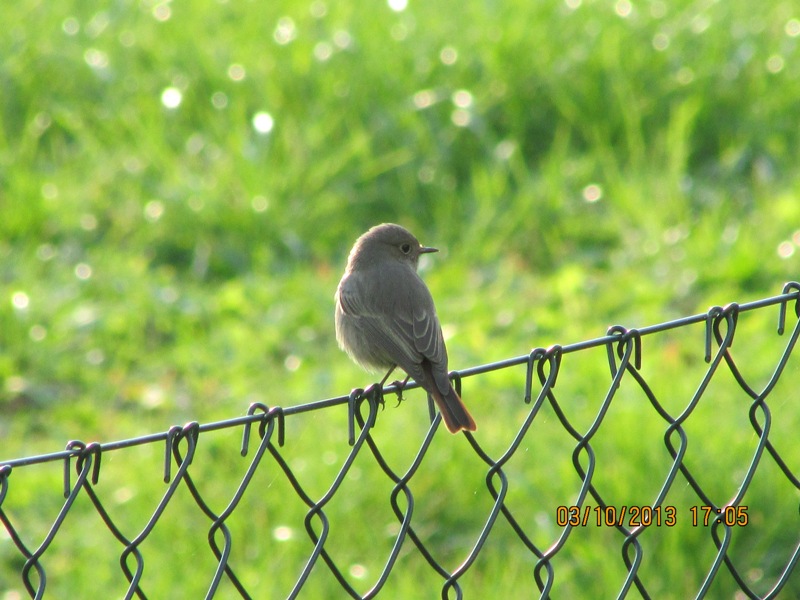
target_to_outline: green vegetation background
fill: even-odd
[[[207,422],[242,414],[251,401],[288,406],[346,393],[371,381],[335,347],[331,297],[353,240],[372,224],[398,221],[442,251],[423,267],[446,330],[454,370],[526,353],[533,347],[597,337],[612,323],[641,326],[777,293],[786,280],[796,280],[800,253],[800,12],[792,2],[589,1],[331,2],[95,2],[22,0],[4,12],[0,58],[0,458],[59,451],[69,439],[112,441],[164,430],[189,420]],[[264,465],[232,522],[236,571],[263,597],[285,597],[312,547],[303,529],[304,509],[273,464]],[[440,436],[416,483],[415,522],[449,569],[464,559],[490,507],[482,464],[459,438]],[[662,441],[665,425],[632,388],[606,420],[597,441],[599,481],[615,504],[652,503],[670,464]],[[330,506],[331,543],[358,589],[367,589],[379,573],[397,525],[387,503],[391,487],[364,456],[349,488]],[[554,506],[574,501],[579,483],[570,459],[574,445],[550,413],[526,439],[528,459],[510,468],[519,517],[542,549],[557,540]],[[87,501],[79,502],[44,558],[50,598],[124,592],[116,545]],[[208,522],[185,494],[145,543],[145,588],[152,597],[203,595],[215,566],[205,541]],[[696,465],[721,505],[734,495],[756,444],[744,398],[728,380],[705,399],[693,422]],[[796,544],[798,493],[771,463],[751,495],[754,526],[735,539],[752,585],[768,590]],[[614,597],[625,575],[619,533],[590,527],[574,535],[556,563],[557,590],[566,597]],[[648,588],[660,598],[693,596],[716,553],[705,529],[685,526],[652,535],[643,570]],[[130,538],[140,531],[161,495],[160,446],[105,457],[99,489]],[[348,451],[342,410],[291,418],[287,423],[288,460],[315,497],[322,496]],[[534,561],[508,527],[499,527],[463,583],[468,597],[520,597],[520,584],[531,590]],[[464,382],[465,396],[480,424],[479,441],[500,453],[526,414],[521,399],[524,371]],[[39,544],[60,508],[60,465],[15,470],[5,505],[31,548]],[[688,402],[704,370],[701,328],[650,348],[649,372],[678,413]],[[205,437],[193,472],[221,511],[247,465],[236,454],[238,431]],[[408,403],[380,413],[376,434],[398,463],[408,465],[426,429],[422,397],[411,394]],[[584,430],[592,422],[609,380],[601,351],[575,364],[559,382]],[[736,346],[763,386],[784,340],[775,338],[773,313],[747,321],[752,340]],[[410,548],[387,585],[388,597],[434,597],[442,582]],[[0,592],[23,594],[21,558],[8,538],[0,536]],[[782,402],[773,424],[791,468],[798,469],[796,406]],[[322,566],[310,578],[306,598],[343,596]],[[682,510],[699,503],[682,482],[668,499]],[[714,597],[730,597],[735,586],[730,576],[719,576]]]

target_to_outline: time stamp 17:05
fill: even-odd
[[[616,527],[665,526],[670,527],[677,526],[679,517],[675,506],[594,506],[561,505],[556,508],[556,523],[560,528],[569,525],[575,527],[581,526]],[[706,506],[689,506],[687,517],[693,526],[707,526],[717,521],[727,526],[748,526],[749,518],[747,512],[748,506],[729,506],[720,507]]]

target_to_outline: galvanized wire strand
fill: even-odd
[[[442,421],[430,402],[431,425],[410,465],[402,472],[395,472],[373,436],[373,429],[386,395],[402,392],[396,385],[353,390],[350,394],[288,407],[271,407],[255,402],[243,416],[205,424],[193,422],[158,433],[106,443],[70,441],[63,451],[0,461],[0,522],[23,560],[19,575],[30,598],[44,598],[47,584],[46,556],[78,497],[86,495],[106,528],[120,545],[119,566],[128,584],[124,598],[147,598],[143,582],[146,554],[142,549],[179,489],[185,489],[208,523],[206,537],[217,566],[209,576],[205,599],[215,598],[224,580],[243,599],[254,593],[239,576],[232,561],[233,534],[228,524],[257,472],[269,458],[305,507],[304,528],[312,547],[287,596],[298,599],[316,569],[326,569],[349,598],[364,599],[378,597],[397,568],[401,550],[415,549],[441,581],[441,598],[464,598],[466,591],[462,578],[475,566],[499,520],[507,523],[534,560],[531,574],[541,598],[549,598],[556,584],[557,560],[580,526],[568,522],[547,548],[540,548],[507,502],[511,481],[506,470],[544,406],[550,407],[558,423],[573,441],[571,465],[580,480],[573,505],[586,511],[591,500],[600,511],[614,507],[595,482],[599,466],[594,442],[622,385],[635,385],[664,424],[663,441],[670,463],[649,508],[662,509],[680,477],[707,508],[719,515],[741,507],[760,465],[768,456],[794,489],[800,491],[800,480],[770,438],[774,419],[767,401],[783,375],[800,335],[800,283],[786,283],[781,294],[748,303],[711,307],[708,312],[642,328],[610,327],[604,336],[572,344],[537,348],[524,355],[450,373],[460,394],[462,379],[516,366],[526,366],[522,399],[528,412],[505,449],[493,456],[468,432],[462,438],[485,466],[485,491],[491,503],[477,534],[455,568],[443,565],[415,526],[414,516],[418,501],[411,484],[425,460]],[[332,530],[328,510],[360,455],[368,455],[392,483],[388,501],[399,527],[379,573],[365,591],[358,591],[326,545]],[[689,437],[685,427],[718,372],[726,370],[751,401],[747,416],[757,440],[737,491],[719,506],[700,482],[700,472],[686,462]],[[123,533],[95,491],[104,454],[150,444],[164,444],[163,476],[167,489],[139,531],[132,538]],[[307,491],[283,454],[285,418],[347,404],[349,450],[327,490],[316,498]],[[642,373],[643,337],[702,323],[706,326],[703,341],[705,371],[688,401],[678,412],[667,410]],[[64,502],[41,542],[30,547],[3,506],[10,494],[13,473],[20,468],[62,461]],[[258,446],[223,509],[215,512],[193,479],[191,469],[200,436],[206,432],[242,427],[241,456],[249,455],[252,426],[258,426]],[[750,384],[731,354],[741,313],[779,305],[777,333],[784,335],[790,305],[797,319],[767,383],[759,391]],[[556,388],[564,355],[605,347],[610,378],[594,418],[584,431],[571,421]],[[726,570],[747,598],[774,598],[784,590],[800,558],[800,539],[771,587],[759,596],[730,554],[736,529],[719,516],[713,519],[708,531],[716,552],[695,597],[707,598],[717,577]],[[620,521],[611,525],[621,537],[620,556],[626,572],[615,597],[624,599],[635,589],[643,599],[652,596],[640,574],[646,552],[641,540],[649,525],[627,525]],[[419,387],[410,381],[403,390]]]
[[[769,306],[780,305],[781,309],[778,330],[779,334],[783,333],[786,306],[790,301],[795,300],[795,314],[800,318],[800,283],[790,281],[784,288],[784,292],[778,295],[737,306],[739,313],[755,310]],[[705,322],[710,324],[709,314],[717,311],[720,307],[713,307],[709,312],[681,318],[636,330],[639,336],[650,335],[694,324]],[[462,378],[474,376],[510,367],[528,363],[530,355],[523,355],[452,372],[452,375]],[[352,402],[352,393],[303,404],[281,408],[283,416],[299,414]],[[0,459],[0,465],[20,466],[73,458],[79,455],[79,451],[68,449],[62,451],[12,459]],[[161,432],[102,444],[99,449],[104,453],[114,450],[161,441],[168,441],[169,432]],[[261,415],[250,414],[200,425],[198,433],[257,423],[264,419]],[[560,347],[563,355],[606,345],[618,340],[618,336],[612,333],[604,336]],[[383,395],[389,395],[400,391],[396,384],[391,384],[383,388]],[[410,390],[420,387],[412,379],[403,386],[403,390]],[[712,333],[709,325],[706,334],[707,341]]]

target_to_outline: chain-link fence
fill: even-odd
[[[601,337],[576,344],[533,349],[530,354],[452,373],[467,403],[479,419],[479,432],[448,437],[430,403],[431,427],[404,430],[389,421],[416,413],[412,398],[392,414],[382,408],[397,392],[394,386],[354,390],[350,395],[282,408],[253,403],[245,416],[207,424],[192,423],[161,433],[110,443],[69,442],[65,451],[0,462],[0,595],[4,599],[99,595],[107,597],[188,597],[431,598],[492,597],[800,598],[800,578],[793,573],[800,554],[799,366],[792,353],[800,331],[800,321],[787,325],[787,313],[800,317],[800,283],[788,283],[779,295],[639,329],[612,327]],[[286,437],[289,419],[314,422],[293,448]],[[164,477],[159,499],[144,483],[156,469]],[[50,492],[56,474],[64,496],[55,503]],[[765,330],[766,317],[778,320],[778,336]],[[221,457],[235,445],[237,457]],[[403,391],[413,397],[413,381]]]

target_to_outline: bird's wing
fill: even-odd
[[[413,329],[393,311],[385,313],[375,308],[378,304],[365,294],[355,292],[347,286],[342,286],[339,291],[338,299],[341,311],[350,318],[358,321],[366,335],[374,340],[374,346],[382,349],[388,362],[397,364],[417,381],[425,376],[420,366],[422,358],[413,341]]]
[[[424,357],[424,364],[419,365],[423,377],[432,376],[435,384],[441,394],[445,395],[450,388],[447,367],[448,359],[440,324],[431,299],[429,306],[417,306],[413,312],[412,327],[416,350]],[[422,382],[415,375],[415,380]]]
[[[400,325],[400,329],[404,331],[418,353],[433,364],[446,363],[447,357],[440,324],[431,298],[430,302],[421,302],[414,304],[409,314],[397,316],[397,320]]]
[[[427,287],[419,277],[414,277],[401,293],[406,293],[405,301],[400,303],[392,316],[394,329],[402,338],[404,344],[413,349],[414,365],[408,368],[398,360],[398,364],[418,382],[426,387],[425,380],[430,378],[423,366],[424,362],[429,363],[429,372],[433,374],[436,387],[444,394],[450,386],[447,376],[447,355],[440,324],[436,312],[432,297]]]
[[[441,328],[430,291],[418,276],[409,287],[416,302],[409,304],[413,307],[407,320],[410,324],[414,342],[414,346],[428,364],[421,367],[423,377],[432,377],[436,386],[441,394],[446,395],[451,386],[448,376],[448,358]]]
[[[340,309],[350,317],[359,319],[365,330],[379,342],[381,347],[386,349],[388,357],[421,384],[427,378],[420,364],[427,359],[434,367],[434,372],[442,371],[446,374],[447,356],[439,322],[430,293],[422,280],[416,277],[402,287],[391,285],[392,277],[384,279],[384,285],[369,290],[359,289],[359,293],[355,293],[350,285],[342,285],[339,290]],[[370,293],[380,297],[370,297]]]

